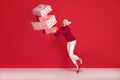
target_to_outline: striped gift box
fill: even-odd
[[[38,20],[36,20],[32,21],[32,25],[35,31],[36,30],[45,30],[51,28],[57,23],[56,19],[54,15],[48,15],[48,18],[41,22]],[[43,18],[44,17],[39,17],[39,19]]]
[[[42,4],[41,4],[36,7],[32,9],[33,15],[38,16],[42,16],[42,17],[46,15],[50,12],[52,11],[52,9],[50,5]]]
[[[43,22],[45,25],[45,27],[50,28],[54,26],[57,22],[56,17],[55,19],[55,15],[48,15],[47,20],[43,21]]]
[[[43,30],[48,29],[44,26],[45,25],[37,20],[35,20],[31,22],[32,26],[33,26],[34,30]]]

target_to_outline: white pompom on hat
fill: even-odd
[[[69,19],[64,19],[62,24],[65,26],[68,25],[72,24],[71,23],[71,21],[67,20]]]

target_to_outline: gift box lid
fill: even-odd
[[[50,5],[45,4],[41,4],[32,9],[33,14],[36,16],[42,16],[47,15],[50,11],[51,13],[52,9]]]

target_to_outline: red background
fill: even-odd
[[[59,36],[58,38],[55,37],[51,34],[47,35],[43,35],[40,31],[34,31],[32,27],[31,22],[34,18],[34,17],[31,10],[36,6],[41,3],[45,4],[49,4],[52,6],[53,10],[50,14],[55,14],[56,17],[58,22],[56,25],[60,27],[61,24],[63,19],[66,18],[70,19],[72,22],[70,28],[73,34],[76,38],[77,40],[77,44],[75,49],[75,53],[82,58],[83,58],[84,62],[85,63],[81,66],[84,67],[115,67],[120,68],[120,35],[119,29],[120,25],[120,0],[67,0],[1,0],[0,3],[0,38],[0,67],[54,67],[52,68],[61,67],[74,67],[68,55],[66,48],[66,41],[63,36]]]

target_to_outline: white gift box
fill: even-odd
[[[35,31],[36,30],[44,30],[48,29],[52,27],[57,23],[56,19],[54,15],[48,15],[48,18],[47,19],[42,21],[43,22],[37,21],[32,21],[32,25]],[[42,17],[39,17],[40,20]]]
[[[33,14],[36,16],[44,16],[48,14],[48,13],[52,11],[52,9],[50,5],[42,4],[41,4],[36,7],[32,9]]]

